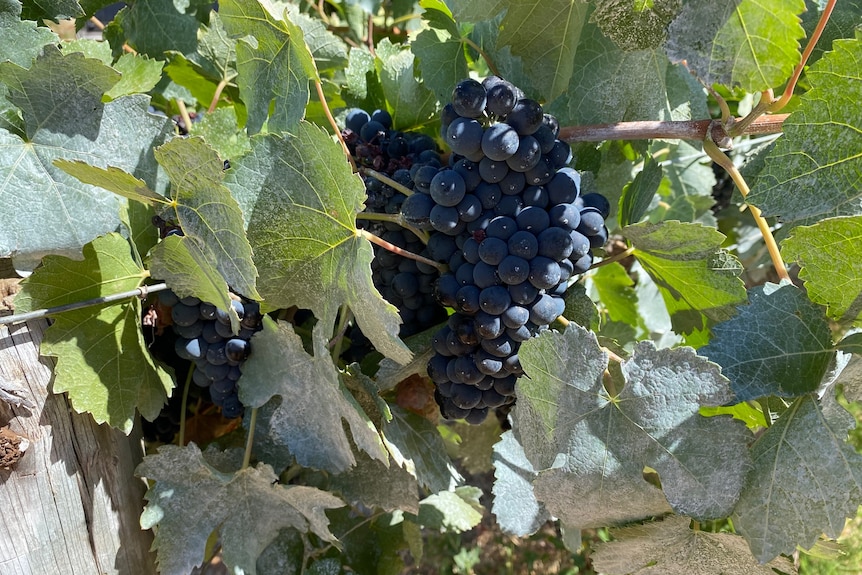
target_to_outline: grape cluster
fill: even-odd
[[[416,173],[435,173],[442,164],[433,139],[425,135],[392,130],[392,119],[386,111],[377,110],[370,114],[363,110],[353,108],[346,113],[346,129],[341,133],[358,166],[371,168],[395,181],[406,189],[414,190]],[[403,257],[375,245],[372,266],[372,276],[375,286],[385,299],[397,307],[402,318],[401,337],[407,337],[439,323],[446,318],[446,312],[436,301],[432,288],[439,273],[436,268]],[[365,176],[366,195],[365,212],[398,214],[407,195],[371,176]],[[373,233],[392,244],[407,251],[427,256],[427,252],[417,236],[394,222],[371,221],[362,223]],[[358,334],[352,334],[352,339],[359,339]]]
[[[221,408],[224,417],[233,418],[242,416],[242,405],[239,400],[236,385],[241,373],[241,366],[250,353],[250,340],[253,334],[262,329],[262,317],[258,302],[231,300],[231,304],[240,319],[240,330],[238,334],[233,333],[229,314],[211,303],[203,302],[195,297],[180,298],[171,290],[160,291],[158,297],[161,307],[170,309],[172,329],[177,336],[174,349],[177,356],[195,364],[192,380],[200,388],[208,388],[213,403]]]
[[[436,398],[444,417],[476,423],[483,421],[489,409],[512,404],[516,378],[523,373],[517,354],[521,343],[545,329],[565,311],[562,297],[571,278],[588,270],[592,262],[591,248],[602,247],[609,235],[604,223],[611,206],[601,194],[580,195],[580,175],[566,165],[571,161],[570,145],[558,139],[559,125],[554,117],[544,113],[540,103],[524,97],[518,88],[494,75],[481,83],[470,78],[458,84],[442,113],[442,135],[453,152],[448,167],[415,172],[415,193],[403,202],[402,215],[412,226],[432,232],[427,248],[432,258],[448,264],[450,271],[439,278],[435,289],[439,302],[456,311],[433,337],[434,356],[426,368],[436,387]]]

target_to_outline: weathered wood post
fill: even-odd
[[[51,358],[40,358],[38,349],[48,322],[40,320],[21,325],[0,326],[0,383],[23,389],[22,396],[32,407],[14,406],[0,400],[0,427],[29,440],[29,445],[20,460],[8,469],[0,469],[0,575],[103,575],[155,575],[154,556],[150,551],[151,533],[142,531],[139,525],[145,485],[132,475],[143,454],[140,436],[129,437],[106,425],[97,425],[90,416],[75,413],[64,396],[51,393]]]

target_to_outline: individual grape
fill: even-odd
[[[243,407],[237,395],[233,394],[225,398],[222,407],[222,415],[226,418],[231,419],[240,417],[243,412]]]
[[[538,256],[530,262],[530,267],[529,282],[538,289],[549,289],[555,286],[560,280],[560,272],[559,267],[555,261],[549,258],[541,256]]]
[[[544,124],[544,118],[554,118],[548,114],[544,114],[543,119],[543,123],[532,135],[539,143],[543,155],[544,154],[549,154],[553,149],[557,136],[552,128]]]
[[[362,126],[360,133],[360,137],[363,141],[371,143],[372,142],[376,142],[382,140],[385,136],[387,131],[384,125],[379,122],[372,120],[370,120]]]
[[[515,195],[504,195],[494,209],[495,214],[502,216],[516,217],[520,212],[523,207],[523,203],[520,197]]]
[[[521,99],[516,102],[511,112],[507,115],[506,122],[516,130],[519,135],[529,135],[533,133],[542,125],[544,113],[540,104],[534,100],[528,99]]]
[[[477,369],[484,374],[489,375],[494,375],[500,372],[503,367],[503,360],[487,353],[483,350],[480,350],[474,354],[474,359]]]
[[[199,306],[199,317],[203,320],[213,320],[216,318],[217,308],[215,305],[208,303],[200,303]]]
[[[546,325],[551,323],[561,315],[565,309],[564,299],[543,293],[530,309],[529,320],[535,324],[540,325]]]
[[[512,374],[520,376],[524,373],[523,367],[521,366],[518,354],[514,353],[508,357],[504,360],[504,366],[507,371]]]
[[[431,196],[438,205],[449,207],[458,205],[460,201],[464,198],[466,191],[466,185],[463,179],[456,171],[449,169],[445,169],[437,172],[430,184],[430,192]]]
[[[188,339],[194,339],[198,337],[202,334],[204,323],[203,321],[197,321],[194,323],[187,326],[180,325],[175,323],[173,327],[174,332],[179,336]]]
[[[607,227],[603,226],[599,233],[589,237],[590,247],[593,248],[600,248],[607,242],[608,238],[608,232]]]
[[[450,125],[453,121],[460,117],[456,111],[452,103],[447,103],[443,108],[440,115],[441,123],[446,126]]]
[[[525,281],[520,284],[514,285],[510,285],[508,289],[513,302],[522,305],[530,305],[538,296],[539,290],[528,281]]]
[[[483,339],[481,342],[481,347],[488,353],[497,357],[504,358],[510,355],[514,350],[515,343],[506,335],[502,335],[493,339]]]
[[[394,277],[391,283],[392,288],[401,298],[409,298],[415,295],[418,291],[419,285],[417,273],[401,272]]]
[[[490,389],[483,391],[483,403],[488,407],[493,408],[502,406],[506,401],[506,396],[501,395],[495,389]]]
[[[517,101],[517,95],[516,90],[513,85],[502,79],[501,81],[487,88],[486,107],[487,111],[498,116],[505,116],[512,111]]]
[[[521,172],[526,172],[537,165],[541,157],[541,150],[538,141],[531,136],[521,136],[518,147],[515,153],[508,158],[505,162],[509,169]]]
[[[575,231],[571,231],[569,235],[572,242],[572,252],[569,257],[574,261],[589,253],[590,245],[590,240],[585,236],[579,232]]]
[[[430,215],[431,211],[436,204],[432,197],[426,194],[419,193],[415,193],[405,199],[401,207],[401,214],[409,225],[413,226],[419,229],[428,230],[433,229],[430,220]]]
[[[226,364],[219,364],[208,362],[204,368],[204,372],[208,379],[214,381],[226,379],[230,369],[230,366]],[[233,385],[232,380],[230,385]]]
[[[173,291],[169,290],[163,290],[158,292],[157,296],[159,303],[166,307],[172,307],[179,303],[179,298]]]
[[[584,273],[589,270],[593,260],[592,254],[588,252],[588,253],[577,260],[573,262],[574,269],[574,273],[579,274]]]
[[[502,197],[502,192],[500,188],[497,184],[488,183],[483,181],[475,190],[475,197],[479,200],[483,210],[489,210],[494,208],[499,202]]]
[[[460,357],[455,360],[455,370],[460,381],[466,384],[473,385],[477,383],[483,379],[485,375],[476,366],[471,355],[466,355]]]
[[[490,221],[485,231],[487,236],[497,238],[504,240],[508,240],[518,229],[516,221],[510,217],[504,216],[497,216]]]
[[[529,328],[525,325],[518,328],[507,328],[506,333],[510,339],[516,342],[521,342],[529,340],[533,335]]]
[[[200,320],[199,311],[197,306],[191,306],[178,302],[171,310],[171,317],[174,324],[180,326],[190,326]]]
[[[523,173],[510,170],[504,178],[499,183],[501,190],[504,195],[517,195],[521,193],[526,186],[526,179]]]
[[[383,125],[386,130],[391,129],[392,125],[392,118],[388,111],[380,109],[377,109],[372,112],[370,119],[379,123]]]
[[[547,229],[551,222],[548,213],[545,209],[532,206],[524,208],[517,216],[516,220],[519,230],[531,232],[532,234],[537,235]]]
[[[504,333],[505,327],[502,323],[500,316],[483,311],[479,311],[474,317],[474,326],[477,334],[484,339],[492,339],[498,337]]]
[[[196,339],[188,339],[180,337],[175,340],[175,354],[183,359],[191,361],[205,357],[207,347],[206,342]]]
[[[438,204],[431,210],[429,219],[433,228],[438,231],[450,235],[455,235],[455,231],[459,223],[459,218],[457,208],[443,206]]]
[[[561,168],[548,183],[546,187],[551,204],[568,204],[572,203],[578,198],[578,194],[580,183],[580,175],[570,168]]]
[[[428,242],[427,247],[431,259],[440,262],[448,261],[457,249],[456,243],[454,238],[445,235],[437,234],[432,234]]]
[[[371,116],[365,111],[361,109],[355,108],[348,111],[345,122],[346,127],[356,134],[359,134],[363,126],[371,120]]]
[[[478,82],[472,79],[468,79],[461,82],[454,88],[451,102],[455,112],[464,117],[469,118],[477,118],[483,115],[487,95],[484,87]]]
[[[506,328],[512,329],[516,329],[526,324],[530,319],[530,310],[524,307],[516,305],[510,305],[501,315],[501,319]]]
[[[456,295],[458,291],[462,287],[453,274],[448,273],[441,276],[434,285],[434,289],[433,296],[443,305],[449,307],[455,307],[457,302]],[[477,305],[478,307],[478,298]]]
[[[481,261],[473,266],[473,282],[478,288],[483,289],[490,286],[499,284],[500,282],[496,272],[496,266],[490,265]]]
[[[518,150],[520,138],[515,130],[507,124],[503,123],[498,123],[490,126],[485,130],[482,138],[481,147],[482,151],[490,160],[497,161],[504,161],[511,157]]]
[[[511,304],[511,298],[506,287],[496,285],[482,289],[479,298],[480,308],[487,313],[494,315],[501,315]]]
[[[471,222],[479,218],[483,210],[482,203],[476,195],[472,194],[466,194],[456,207],[459,217],[462,222]]]
[[[480,310],[479,299],[480,292],[479,288],[471,283],[460,288],[456,294],[454,307],[463,313],[472,314]]]
[[[550,227],[538,234],[537,238],[539,247],[538,251],[538,255],[547,257],[558,262],[570,256],[573,250],[573,243],[569,233],[565,229],[557,227]]]
[[[551,160],[546,156],[542,155],[539,159],[535,166],[526,172],[525,177],[526,184],[534,185],[543,185],[549,182],[553,177],[556,171]]]
[[[448,361],[446,357],[438,354],[435,354],[427,364],[427,374],[434,383],[438,384],[449,380],[446,372]]]
[[[576,229],[579,232],[588,237],[598,235],[604,226],[604,219],[600,211],[596,208],[585,208],[580,211],[580,222]]]
[[[479,170],[479,164],[464,158],[455,163],[452,169],[456,171],[464,180],[466,188],[469,190],[474,190],[482,180]]]
[[[478,254],[479,242],[472,236],[466,239],[461,249],[463,253],[465,260],[470,263],[475,265],[480,259],[479,252]]]
[[[497,270],[497,275],[503,283],[510,285],[517,285],[527,280],[529,276],[530,266],[527,260],[514,255],[508,255],[499,264]]]
[[[462,286],[469,285],[473,285],[473,271],[475,267],[473,264],[465,263],[457,268],[455,271],[455,276],[458,281]],[[450,263],[450,270],[452,266]]]
[[[469,414],[464,417],[465,421],[466,421],[472,425],[478,425],[482,423],[487,417],[488,411],[488,407],[478,408],[478,407],[471,410]]]
[[[610,210],[610,203],[605,197],[597,193],[589,193],[582,196],[584,207],[591,207],[597,209],[601,214],[603,219],[605,219],[609,216]]]
[[[479,172],[483,181],[490,183],[498,183],[506,177],[509,171],[509,168],[506,161],[500,161],[494,160],[489,157],[483,157],[479,163]]]
[[[452,151],[465,157],[469,157],[477,152],[481,152],[481,143],[484,131],[481,125],[476,120],[468,118],[458,118],[451,123],[448,128],[446,134],[446,141]]]
[[[551,224],[569,230],[576,230],[580,224],[581,216],[579,211],[574,204],[559,204],[552,207],[549,214]]]
[[[535,235],[529,231],[520,230],[512,234],[507,243],[508,250],[511,255],[522,258],[526,260],[530,260],[538,254],[538,241]]]
[[[557,140],[548,156],[552,162],[553,165],[558,169],[568,165],[572,160],[572,154],[570,145],[564,141]]]
[[[545,187],[541,186],[529,186],[523,191],[522,196],[525,206],[533,206],[545,208],[549,205],[549,196]]]
[[[488,237],[480,243],[478,247],[478,255],[482,262],[494,266],[498,265],[508,254],[508,246],[506,241],[495,237]]]

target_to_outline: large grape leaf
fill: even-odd
[[[804,0],[693,0],[685,3],[669,27],[666,50],[673,61],[686,61],[687,65],[707,86],[717,83],[729,86],[739,86],[746,91],[755,92],[777,87],[785,82],[800,58],[799,40],[805,35],[798,16],[805,10]]]
[[[592,285],[598,295],[599,307],[611,321],[620,322],[643,329],[643,321],[639,318],[637,296],[633,288],[634,282],[620,263],[614,263],[600,267],[591,275]]]
[[[303,37],[302,29],[290,20],[285,6],[270,0],[224,0],[218,7],[225,28],[230,36],[240,40],[236,45],[238,80],[241,95],[248,109],[248,134],[257,134],[268,119],[268,129],[273,132],[293,130],[302,118],[309,99],[309,82],[319,80],[313,57]],[[274,113],[269,117],[270,105],[274,102]]]
[[[448,102],[454,86],[468,75],[463,43],[460,32],[447,6],[441,0],[423,0],[422,5],[425,9],[422,15],[426,27],[418,33],[411,43],[411,49],[418,59],[419,68],[423,78],[433,89],[439,102]]]
[[[376,48],[375,66],[382,90],[395,126],[400,130],[407,130],[418,127],[430,122],[437,107],[436,96],[416,76],[414,55],[408,46],[393,43],[387,38],[383,38]]]
[[[712,327],[713,340],[698,353],[722,366],[722,374],[729,378],[737,401],[746,401],[769,395],[792,397],[816,391],[835,356],[830,329],[823,308],[811,302],[802,290],[788,283],[778,285],[768,283],[751,289],[749,293],[749,305],[741,307],[738,315]]]
[[[493,450],[494,474],[495,478],[493,488],[494,500],[492,510],[498,523],[503,531],[521,537],[533,534],[552,517],[543,504],[537,500],[531,483],[538,475],[524,453],[523,448],[514,437],[511,431],[505,431]]]
[[[842,321],[857,321],[862,311],[860,296],[862,292],[862,216],[828,218],[811,226],[801,226],[794,229],[792,235],[782,242],[781,251],[783,259],[800,265],[799,277],[804,281],[807,292],[812,301],[826,305],[829,316]]]
[[[386,423],[382,430],[385,444],[396,464],[404,468],[419,481],[420,485],[427,488],[433,493],[445,491],[464,480],[446,454],[446,449],[440,434],[432,423],[416,414],[410,413],[397,406],[390,406],[392,413],[392,420]]]
[[[603,374],[607,365],[607,356],[598,346],[594,335],[571,323],[564,333],[548,332],[523,343],[518,354],[527,376],[517,383],[518,404],[513,412],[513,429],[539,476],[533,482],[538,500],[543,502],[550,513],[570,526],[581,528],[639,519],[667,511],[662,492],[676,512],[702,519],[725,517],[734,507],[750,464],[747,446],[751,436],[745,425],[726,416],[708,418],[698,415],[699,407],[721,405],[733,399],[728,383],[716,365],[696,356],[691,348],[657,350],[650,340],[638,343],[630,359],[620,365],[625,384],[611,396],[603,387]],[[644,467],[655,469],[661,479],[661,492],[644,479]]]
[[[430,495],[421,501],[418,517],[418,522],[426,528],[458,533],[462,533],[471,529],[480,523],[484,509],[478,501],[483,492],[478,488],[473,486],[461,486],[452,491],[443,491]]]
[[[208,538],[217,530],[220,535],[222,558],[232,572],[256,574],[256,559],[282,529],[291,529],[303,533],[313,533],[325,541],[335,542],[325,510],[344,506],[344,502],[330,494],[312,487],[277,484],[277,477],[268,465],[261,464],[231,473],[223,471],[209,461],[210,452],[202,453],[193,443],[183,447],[168,445],[161,447],[157,454],[147,456],[136,470],[136,474],[154,482],[146,494],[148,503],[140,519],[143,529],[157,528],[153,547],[157,552],[160,571],[165,574],[190,573],[204,561]]]
[[[167,180],[158,174],[152,150],[171,135],[170,120],[147,114],[148,98],[142,95],[124,97],[105,104],[101,102],[102,94],[117,82],[119,74],[98,61],[75,54],[64,55],[49,45],[28,71],[11,63],[0,64],[0,80],[9,86],[9,100],[21,108],[25,124],[26,139],[0,129],[0,202],[4,206],[0,230],[0,256],[12,255],[34,259],[47,252],[75,252],[96,236],[114,230],[119,223],[118,200],[113,194],[82,183],[51,164],[56,158],[79,159],[98,166],[115,165],[146,181],[152,190],[163,191]]]
[[[322,129],[302,122],[294,135],[280,136],[275,135],[259,136],[252,139],[252,151],[237,161],[226,175],[225,182],[239,203],[246,219],[248,238],[254,251],[254,259],[259,273],[258,288],[264,299],[274,308],[296,306],[312,310],[321,322],[333,327],[339,307],[344,304],[350,307],[363,331],[381,353],[401,363],[409,362],[410,352],[397,337],[400,322],[395,309],[382,298],[373,285],[370,268],[373,253],[370,244],[356,233],[355,217],[363,208],[365,193],[362,180],[352,173],[340,147]]]
[[[705,111],[705,95],[702,87],[693,82],[689,73],[680,66],[672,65],[662,50],[646,49],[626,52],[622,50],[594,24],[586,24],[581,34],[581,41],[578,47],[578,56],[573,68],[570,85],[564,96],[550,106],[551,112],[556,114],[563,125],[570,125],[645,120],[689,120],[694,112]],[[603,94],[600,99],[595,94]]]
[[[855,30],[862,22],[862,0],[844,0],[834,4],[828,21],[808,61],[809,66],[821,58],[824,52],[831,49],[834,40],[840,38],[853,38]],[[810,37],[816,27],[827,4],[824,0],[805,0],[807,10],[801,15],[802,25],[806,32],[806,37]]]
[[[714,226],[716,222],[711,210],[715,202],[712,191],[716,183],[715,174],[710,164],[705,164],[699,150],[689,143],[682,141],[672,147],[672,162],[664,166],[664,177],[658,191],[660,198],[669,206],[666,210],[656,209],[650,215],[650,220],[654,223],[664,220],[676,219],[688,222],[698,222]]]
[[[476,0],[467,2],[452,2],[452,11],[456,20],[460,20],[477,23],[494,17],[507,8],[508,4],[507,0]]]
[[[343,473],[332,476],[330,482],[330,489],[339,492],[348,503],[380,508],[386,511],[391,512],[399,509],[416,515],[419,511],[419,492],[417,480],[405,469],[397,465],[386,466],[381,462],[359,452],[356,456],[356,466]]]
[[[27,69],[34,58],[38,56],[44,46],[50,43],[58,42],[58,36],[47,28],[37,27],[37,23],[33,21],[21,20],[21,6],[18,2],[13,1],[0,4],[0,62],[9,61]]]
[[[252,260],[252,249],[245,235],[243,214],[238,204],[222,181],[224,164],[217,154],[202,138],[194,137],[186,139],[176,138],[155,150],[156,158],[170,178],[172,203],[170,208],[188,240],[193,240],[198,250],[206,256],[206,260],[219,271],[230,287],[240,294],[253,299],[262,299],[256,288],[257,271]]]
[[[606,575],[647,575],[655,572],[664,575],[714,575],[718,564],[722,575],[775,575],[776,571],[790,575],[797,573],[796,567],[788,559],[780,557],[762,565],[755,559],[743,538],[730,533],[715,533],[691,530],[689,517],[672,516],[658,522],[612,530],[613,541],[599,543],[591,555],[594,567]]]
[[[787,221],[842,215],[857,215],[862,213],[862,110],[858,103],[862,97],[862,74],[858,65],[862,57],[862,32],[857,32],[855,39],[837,40],[833,45],[833,49],[809,69],[806,76],[812,88],[800,98],[799,106],[783,123],[784,134],[766,158],[764,167],[753,184],[747,201],[761,209],[766,216],[776,215]]]
[[[347,64],[348,53],[347,45],[341,37],[329,31],[324,23],[319,19],[310,17],[300,12],[297,5],[289,5],[289,11],[291,20],[302,29],[304,39],[314,59],[317,69],[321,71],[337,72],[343,69]]]
[[[337,369],[331,360],[320,324],[314,330],[314,356],[309,355],[303,348],[301,340],[290,325],[285,323],[276,324],[267,320],[262,331],[251,340],[254,352],[243,366],[243,375],[238,383],[240,400],[248,407],[260,407],[276,395],[282,401],[269,418],[269,427],[276,441],[287,448],[300,464],[336,473],[344,471],[356,463],[347,433],[342,423],[346,422],[355,445],[374,459],[387,463],[388,459],[385,447],[374,425],[344,385]]]
[[[725,236],[712,227],[674,221],[665,221],[658,224],[644,223],[628,226],[622,230],[634,247],[636,257],[658,286],[669,310],[675,330],[682,333],[703,329],[707,322],[701,316],[715,322],[727,320],[735,314],[736,306],[746,302],[745,289],[739,276],[743,268],[737,259],[719,248]]]
[[[47,329],[40,350],[42,355],[57,357],[53,387],[55,393],[68,392],[73,407],[79,412],[90,412],[98,423],[106,422],[128,434],[132,431],[137,407],[143,417],[152,421],[157,417],[174,385],[171,375],[153,361],[143,337],[141,323],[141,303],[136,297],[125,302],[86,308],[56,314],[54,323]],[[83,248],[83,261],[71,260],[61,256],[45,256],[42,265],[22,283],[22,290],[15,300],[16,311],[24,313],[38,309],[83,301],[135,289],[143,283],[145,272],[131,258],[129,243],[117,233],[97,238]]]
[[[862,458],[846,440],[848,433],[854,426],[854,419],[833,397],[834,390],[829,389],[819,402],[812,394],[800,397],[760,436],[751,449],[754,466],[732,517],[735,529],[748,541],[752,551],[759,561],[765,562],[780,554],[790,554],[798,547],[811,548],[822,532],[834,539],[843,531],[846,517],[852,517],[862,502]]]
[[[517,2],[506,2],[507,11],[500,26],[500,34],[497,41],[499,46],[510,46],[513,54],[521,57],[527,74],[532,80],[537,91],[549,102],[567,91],[573,76],[572,72],[582,28],[587,18],[588,4],[580,0],[522,0]]]
[[[637,175],[630,185],[624,187],[620,202],[620,206],[617,216],[619,225],[623,227],[637,223],[645,216],[662,180],[663,171],[661,165],[650,156],[646,160],[643,168]]]
[[[656,0],[648,2],[633,2],[629,0],[606,0],[597,4],[591,19],[600,26],[604,34],[613,40],[621,49],[629,51],[659,48],[664,43],[667,33],[667,27],[678,13],[682,4],[681,0]]]
[[[236,158],[250,151],[251,147],[247,133],[240,126],[236,108],[232,106],[218,107],[214,112],[206,114],[201,121],[192,124],[191,134],[203,137],[218,153],[220,157],[225,159]]]

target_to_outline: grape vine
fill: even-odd
[[[531,547],[555,548],[553,561],[584,573],[808,573],[826,539],[837,539],[862,504],[862,458],[855,418],[862,412],[858,377],[862,150],[861,10],[857,1],[601,3],[433,0],[372,2],[225,0],[216,4],[137,0],[105,13],[106,2],[10,0],[0,8],[0,261],[22,288],[0,326],[51,318],[39,352],[53,360],[53,392],[66,393],[75,412],[130,433],[142,425],[147,448],[137,474],[149,483],[139,522],[154,533],[155,562],[141,573],[184,574],[210,561],[241,573],[369,573],[492,572],[503,555],[525,570]],[[503,551],[498,543],[500,532],[519,538],[517,547]]]

